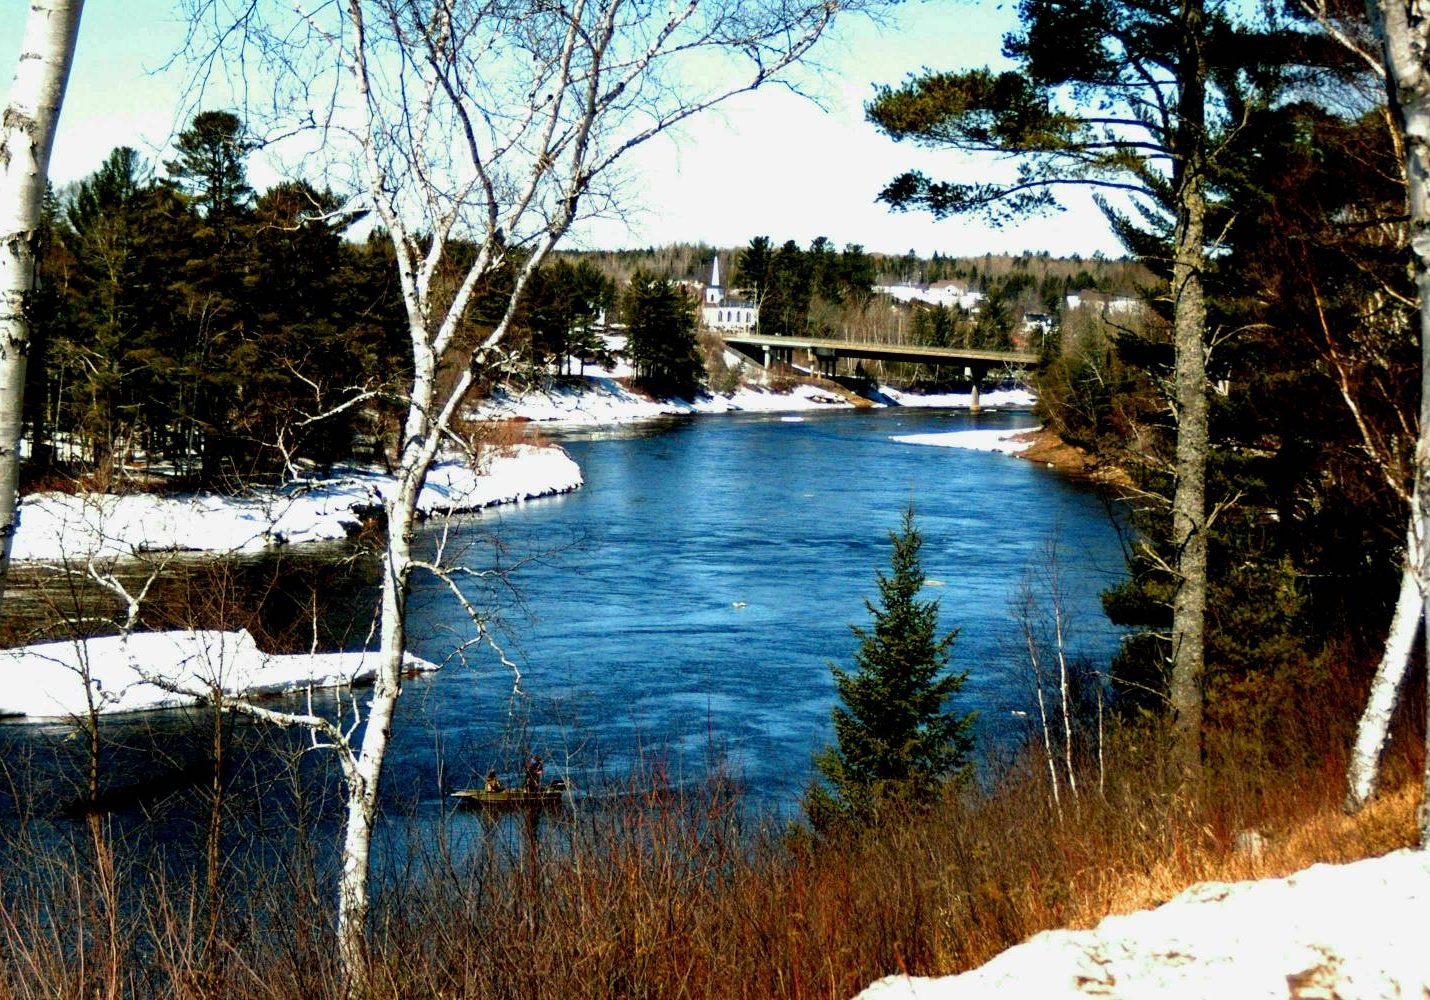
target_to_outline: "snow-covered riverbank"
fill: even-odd
[[[161,551],[253,552],[277,545],[339,539],[350,535],[364,517],[376,511],[393,485],[392,477],[372,469],[346,467],[323,479],[305,480],[236,497],[202,494],[176,496],[40,493],[24,497],[12,555],[17,562],[72,562]],[[518,419],[557,425],[595,426],[626,423],[668,415],[743,412],[792,413],[853,407],[849,400],[824,387],[803,383],[784,393],[746,386],[729,395],[712,395],[693,400],[654,400],[631,391],[613,378],[601,376],[514,396],[499,394],[479,407],[479,415],[493,419]],[[487,458],[479,474],[461,462],[441,462],[433,468],[419,503],[424,514],[459,513],[574,490],[582,485],[581,469],[559,448],[519,444]],[[980,430],[896,438],[906,443],[1015,452],[1021,445],[1006,439],[1014,432]],[[923,394],[886,389],[882,392],[901,406],[967,407],[969,394]],[[983,394],[983,403],[990,408],[1023,408],[1033,403],[1027,390],[997,390]]]
[[[281,655],[260,652],[248,631],[231,632],[199,630],[145,633],[42,644],[0,651],[0,671],[6,679],[0,690],[0,717],[20,717],[33,722],[87,716],[91,703],[98,714],[107,715],[192,705],[208,699],[218,690],[228,697],[259,697],[312,688],[348,686],[372,680],[380,656],[376,651]],[[438,665],[408,654],[404,662],[410,672],[432,672]]]
[[[729,395],[705,395],[694,400],[672,399],[653,399],[634,392],[610,376],[594,376],[579,380],[555,382],[548,388],[528,391],[517,396],[499,392],[478,408],[479,416],[490,419],[515,419],[569,425],[592,426],[627,423],[664,416],[740,412],[776,412],[850,408],[852,404],[837,393],[809,384],[796,385],[790,392],[778,393],[753,387],[743,387]]]
[[[84,563],[89,557],[101,558],[157,551],[252,552],[276,545],[344,538],[381,505],[393,485],[393,478],[375,470],[349,467],[321,480],[306,480],[237,497],[206,494],[177,496],[39,493],[24,497],[12,555],[16,561]],[[576,490],[582,485],[581,469],[561,448],[517,445],[486,457],[478,472],[461,462],[443,462],[433,467],[419,502],[425,515],[471,512],[495,505]]]
[[[957,431],[894,436],[890,439],[898,443],[1000,453],[1010,455],[1018,455],[1028,447],[1028,435],[1041,429],[1040,427],[1009,429],[976,429]]]
[[[633,391],[608,373],[552,382],[551,387],[515,395],[498,392],[478,408],[478,415],[491,419],[514,419],[562,425],[591,426],[628,423],[662,416],[743,412],[802,412],[814,410],[849,409],[855,405],[847,396],[833,389],[810,383],[796,384],[790,391],[778,392],[754,386],[743,386],[729,394],[708,394],[693,400],[672,399],[656,400]],[[878,393],[890,402],[873,402],[867,405],[966,408],[972,403],[970,393],[925,394],[882,387]],[[1035,399],[1026,389],[988,391],[982,394],[981,403],[985,408],[1027,408]]]

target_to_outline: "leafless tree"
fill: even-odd
[[[1357,809],[1373,791],[1379,758],[1415,635],[1430,609],[1430,29],[1430,10],[1424,0],[1366,0],[1365,8],[1374,44],[1368,46],[1341,30],[1331,33],[1377,69],[1383,69],[1397,148],[1402,157],[1406,190],[1409,242],[1414,269],[1422,359],[1419,425],[1414,457],[1405,573],[1385,649],[1359,729],[1350,767],[1347,806]],[[1430,846],[1430,760],[1428,756],[1420,815],[1421,845]],[[1337,28],[1322,6],[1319,13],[1323,26]],[[1430,631],[1425,631],[1428,652]]]
[[[394,489],[386,501],[387,531],[382,573],[381,666],[360,737],[314,717],[270,720],[314,727],[339,750],[348,793],[339,893],[339,950],[351,991],[362,993],[370,843],[406,644],[406,604],[414,572],[434,573],[460,598],[458,569],[413,555],[417,500],[430,467],[443,448],[457,444],[451,428],[478,376],[504,363],[503,345],[527,279],[579,219],[616,210],[623,194],[621,163],[627,153],[707,108],[773,80],[806,55],[838,14],[871,0],[565,0],[346,0],[325,4],[185,0],[204,69],[266,66],[272,74],[245,82],[249,93],[267,92],[266,123],[271,131],[317,135],[334,172],[346,153],[361,193],[355,201],[379,220],[395,251],[412,355]],[[502,271],[513,276],[498,320],[479,329],[468,315],[473,299]]]

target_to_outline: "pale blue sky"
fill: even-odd
[[[1121,253],[1101,217],[1084,195],[1071,196],[1071,211],[996,231],[967,220],[934,221],[925,214],[894,214],[873,200],[883,183],[913,164],[932,174],[972,179],[996,166],[947,153],[930,153],[888,142],[864,122],[862,108],[875,83],[895,83],[910,69],[968,67],[998,60],[1002,34],[1014,23],[1012,5],[928,0],[894,6],[883,27],[851,18],[817,50],[823,72],[805,74],[800,87],[820,97],[824,109],[779,87],[744,96],[675,135],[639,150],[630,167],[640,175],[640,211],[627,221],[596,224],[580,235],[581,244],[603,247],[657,245],[677,241],[702,241],[717,245],[741,245],[757,234],[806,242],[823,234],[838,243],[858,242],[875,251],[960,254],[1030,250],[1064,254]],[[61,186],[94,170],[115,145],[130,144],[158,161],[184,106],[183,67],[160,72],[184,36],[172,0],[89,0],[52,163],[52,177]],[[11,0],[0,5],[0,73],[8,87],[28,5]],[[260,161],[249,165],[254,185],[261,189],[276,179],[272,169]]]

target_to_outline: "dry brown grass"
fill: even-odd
[[[927,814],[892,817],[878,829],[842,841],[818,842],[782,827],[755,827],[722,781],[692,795],[632,793],[615,805],[544,816],[529,829],[520,815],[494,820],[470,850],[441,839],[382,885],[373,929],[372,974],[376,997],[498,998],[846,997],[885,973],[944,974],[972,967],[1039,930],[1091,926],[1108,914],[1158,905],[1196,882],[1281,875],[1315,863],[1376,855],[1414,842],[1419,763],[1412,748],[1391,758],[1387,793],[1357,817],[1342,814],[1339,755],[1253,768],[1222,758],[1195,799],[1176,789],[1157,735],[1133,731],[1111,741],[1105,789],[1087,772],[1078,798],[1054,809],[1037,760],[1023,760],[990,789],[949,798]],[[79,853],[41,855],[43,876],[0,914],[0,997],[321,997],[337,995],[327,884],[308,854],[242,871],[246,902],[224,914],[219,939],[209,939],[200,891],[117,866],[129,898],[123,906],[98,906],[115,895],[110,880],[98,880]],[[1236,851],[1236,834],[1258,830],[1266,843],[1259,856]]]

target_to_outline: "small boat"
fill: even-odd
[[[464,805],[498,808],[547,807],[562,804],[570,788],[563,782],[556,781],[545,787],[533,790],[522,787],[508,788],[492,791],[481,788],[461,789],[451,793],[451,797],[459,800]]]

